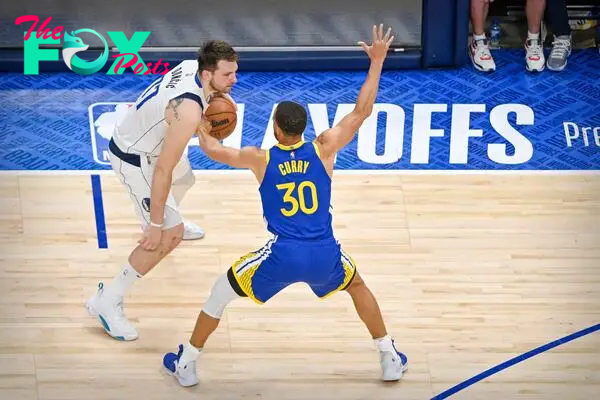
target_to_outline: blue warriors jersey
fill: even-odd
[[[287,238],[306,240],[333,238],[332,215],[330,210],[331,196],[331,180],[319,156],[316,144],[302,141],[294,145],[288,146],[277,144],[267,151],[267,165],[264,177],[259,189],[261,197],[264,217],[267,224],[268,231],[275,235]]]
[[[267,164],[265,174],[259,189],[262,201],[263,213],[268,229],[274,236],[261,248],[246,254],[233,264],[228,273],[228,278],[238,294],[242,292],[259,304],[263,304],[286,287],[297,282],[305,282],[317,297],[324,298],[349,287],[356,273],[356,265],[349,255],[343,250],[333,234],[331,206],[331,180],[321,160],[315,143],[306,143],[302,141],[292,146],[275,145],[267,151]]]

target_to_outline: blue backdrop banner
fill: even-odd
[[[595,51],[574,52],[567,70],[557,74],[547,71],[536,75],[525,72],[521,51],[500,51],[495,53],[498,72],[483,75],[468,66],[450,71],[391,71],[384,73],[374,111],[348,147],[338,154],[335,168],[345,170],[600,170],[600,58]],[[120,76],[100,74],[83,76],[72,73],[25,76],[17,73],[0,75],[0,170],[108,170],[107,148],[114,124],[140,92],[157,77],[126,74]],[[251,145],[265,147],[275,144],[270,122],[273,109],[282,100],[289,99],[305,104],[309,113],[309,122],[304,138],[309,141],[351,111],[366,72],[241,73],[232,94],[239,104],[237,129],[224,143],[234,147]],[[229,167],[210,161],[192,140],[190,144],[189,155],[194,169],[225,169]]]

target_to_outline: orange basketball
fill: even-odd
[[[220,141],[231,135],[235,128],[237,123],[237,115],[235,105],[228,99],[224,96],[219,94],[214,94],[209,102],[209,105],[205,113],[206,118],[211,122],[212,128],[209,134]]]

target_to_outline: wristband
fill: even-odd
[[[164,226],[164,222],[160,224],[157,224],[151,221],[150,221],[149,225],[153,227],[162,228]]]

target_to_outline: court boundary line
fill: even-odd
[[[392,170],[382,169],[376,169],[372,170],[368,169],[338,170],[334,170],[334,175],[358,175],[362,174],[383,175],[593,175],[600,175],[600,169],[596,170],[404,170],[396,169]],[[92,175],[107,175],[114,174],[114,171],[110,169],[104,170],[0,170],[0,176],[29,175],[79,175],[83,176]],[[251,170],[227,169],[193,169],[194,175],[200,175],[205,174],[209,175],[230,174],[247,174],[252,175]]]
[[[490,376],[500,372],[514,365],[566,343],[576,339],[590,334],[600,330],[600,323],[568,335],[564,337],[531,350],[497,365],[458,384],[433,397],[431,400],[442,400],[447,398]]]
[[[90,176],[93,196],[93,201],[95,217],[97,238],[98,246],[101,249],[107,249],[108,245],[105,219],[103,201],[103,197],[101,185],[101,179],[100,175],[95,174]]]

